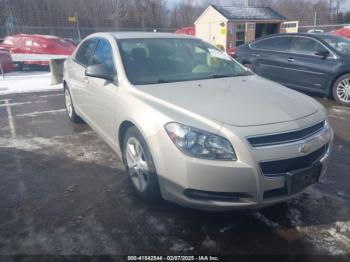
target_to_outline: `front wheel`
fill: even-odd
[[[152,156],[146,142],[139,131],[136,127],[130,127],[126,132],[124,137],[123,150],[123,161],[125,165],[127,174],[129,179],[132,183],[134,189],[137,195],[143,200],[147,202],[152,202],[160,199],[160,192],[159,188],[158,179],[155,168]]]
[[[337,80],[334,84],[333,89],[333,96],[336,101],[341,104],[350,106],[350,74],[346,74],[337,79],[339,80]]]

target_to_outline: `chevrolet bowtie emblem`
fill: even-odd
[[[307,154],[308,153],[311,151],[312,145],[309,143],[307,143],[303,145],[299,148],[298,152],[299,150],[299,153]]]

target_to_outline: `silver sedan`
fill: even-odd
[[[256,75],[216,48],[194,37],[159,33],[97,33],[86,38],[64,65],[64,89],[68,116],[74,122],[85,121],[108,143],[123,160],[127,174],[138,196],[145,201],[154,201],[161,198],[189,207],[208,210],[227,210],[239,208],[256,208],[281,202],[297,195],[316,182],[325,173],[333,139],[333,132],[330,126],[323,106],[311,98]]]

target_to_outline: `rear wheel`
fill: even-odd
[[[143,200],[147,202],[152,202],[160,199],[160,193],[157,174],[155,168],[152,156],[148,147],[144,139],[141,134],[136,127],[130,127],[126,132],[124,137],[123,148],[123,161],[125,165],[127,174],[137,195]]]
[[[333,92],[333,96],[336,101],[341,104],[350,106],[350,74],[346,74],[342,76],[334,83],[334,84],[332,92]]]
[[[65,99],[66,109],[67,114],[70,120],[75,123],[80,123],[82,122],[81,118],[77,115],[74,108],[73,101],[70,94],[69,89],[66,87],[64,90]]]

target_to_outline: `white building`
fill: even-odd
[[[265,35],[283,32],[290,32],[297,31],[298,23],[296,22],[290,23],[284,27],[284,25],[286,18],[270,8],[266,7],[244,7],[222,6],[210,5],[195,22],[196,36],[224,50],[226,50],[231,47],[235,47],[245,43],[250,42],[260,37]],[[291,26],[295,26],[292,30]]]

